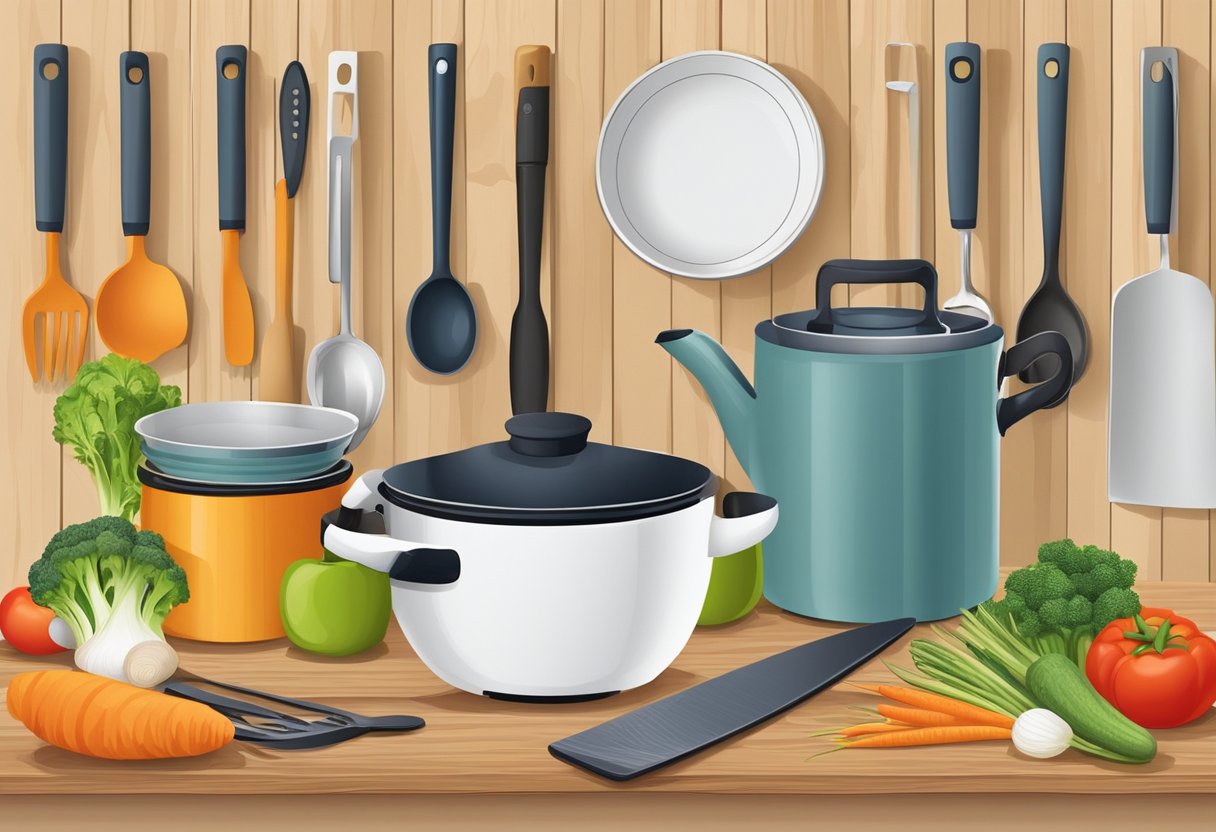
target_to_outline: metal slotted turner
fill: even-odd
[[[1149,234],[1159,234],[1161,249],[1160,268],[1124,284],[1113,296],[1109,430],[1109,499],[1113,502],[1177,508],[1216,508],[1216,362],[1214,358],[1213,299],[1208,287],[1195,277],[1170,268],[1168,242],[1177,222],[1177,100],[1178,56],[1173,48],[1146,48],[1141,53],[1145,211]]]

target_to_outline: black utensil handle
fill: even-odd
[[[303,66],[299,61],[292,61],[287,67],[281,82],[279,101],[279,127],[284,173],[288,198],[294,198],[299,188],[304,166],[309,126],[311,101],[309,82]]]
[[[454,133],[457,80],[457,45],[452,43],[436,43],[428,47],[428,59],[433,249],[433,272],[446,274],[450,272],[450,246]]]
[[[550,53],[547,47],[520,47],[516,54],[516,85],[518,92],[516,123],[516,175],[520,282],[518,303],[512,319],[509,361],[511,402],[513,414],[547,410],[549,378],[549,341],[547,325],[540,298],[540,266],[544,219],[545,180],[549,146],[549,70]]]
[[[546,411],[548,402],[549,362],[549,343],[547,322],[538,300],[534,303],[525,303],[521,301],[513,314],[510,337],[509,370],[511,406],[513,415]]]
[[[1170,234],[1173,224],[1177,129],[1176,120],[1175,81],[1172,68],[1177,62],[1176,49],[1147,49],[1142,52],[1143,168],[1145,192],[1145,210],[1148,232],[1154,234]],[[1153,66],[1160,63],[1162,76],[1155,81],[1152,76]]]
[[[821,266],[816,279],[816,301],[817,315],[808,323],[808,328],[817,330],[830,329],[833,323],[832,316],[831,295],[833,287],[840,284],[919,284],[924,291],[923,316],[920,326],[930,326],[938,331],[945,332],[946,328],[937,315],[937,274],[932,265],[926,261],[917,259],[886,260],[837,259],[828,261]]]
[[[1037,58],[1037,87],[1039,166],[1042,222],[1044,239],[1045,272],[1058,277],[1058,266],[1063,198],[1070,49],[1063,43],[1049,43],[1039,46]]]
[[[949,209],[952,227],[958,229],[974,229],[976,225],[978,194],[981,101],[980,48],[978,44],[966,42],[955,42],[946,45],[946,110],[948,187]]]
[[[246,117],[246,78],[247,48],[242,45],[224,45],[216,50],[217,88],[217,136],[219,199],[219,226],[221,230],[245,229],[246,198],[245,189],[246,173],[245,121]]]
[[[121,178],[121,211],[124,236],[144,236],[148,233],[150,216],[150,165],[151,161],[149,67],[147,55],[141,52],[127,51],[120,54]]]
[[[1032,388],[1000,400],[997,411],[997,421],[999,432],[1003,436],[1010,427],[1039,409],[1048,408],[1060,402],[1068,393],[1072,385],[1074,369],[1072,351],[1066,338],[1056,330],[1038,333],[1016,344],[1002,355],[998,369],[997,382],[998,388],[1004,378],[1019,374],[1041,358],[1051,354],[1057,357],[1059,369],[1054,375]]]
[[[35,211],[37,230],[45,232],[61,232],[64,226],[68,133],[68,49],[63,44],[38,44],[34,51],[34,117]]]

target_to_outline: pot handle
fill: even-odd
[[[1045,331],[1032,336],[1016,344],[1003,354],[998,365],[997,383],[998,387],[1005,378],[1018,375],[1036,361],[1048,355],[1055,355],[1058,360],[1058,368],[1054,375],[1032,388],[1001,400],[997,408],[997,424],[1000,435],[1004,436],[1009,427],[1039,409],[1052,407],[1060,402],[1067,396],[1073,381],[1073,361],[1071,349],[1066,338],[1057,331]]]
[[[712,518],[710,530],[709,557],[721,557],[742,551],[763,541],[774,529],[778,520],[778,504],[774,498],[761,494],[749,492],[732,492],[723,497],[723,514]]]
[[[376,469],[367,472],[358,478],[343,497],[341,507],[323,516],[321,526],[321,539],[323,547],[339,556],[389,575],[390,579],[413,583],[441,585],[454,583],[460,576],[460,559],[457,551],[397,539],[381,533],[382,525],[368,522],[373,518],[382,519],[376,509],[381,500],[377,489],[383,478],[384,469]]]

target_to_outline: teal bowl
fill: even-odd
[[[172,477],[219,484],[268,484],[305,479],[332,468],[343,456],[358,425],[355,416],[337,409],[282,403],[237,401],[188,404],[140,418],[135,427],[145,457],[159,470]]]

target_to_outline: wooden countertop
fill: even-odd
[[[0,708],[0,794],[140,794],[163,793],[266,794],[518,794],[632,791],[647,792],[786,794],[1050,792],[1069,793],[1216,793],[1216,711],[1182,729],[1156,732],[1160,745],[1157,759],[1147,766],[1119,766],[1071,752],[1048,762],[1021,759],[1004,742],[900,750],[843,752],[808,761],[808,757],[831,746],[810,733],[854,720],[848,708],[864,701],[869,694],[839,685],[762,726],[713,749],[631,783],[612,784],[551,758],[548,743],[748,662],[835,631],[841,627],[798,618],[765,605],[743,621],[716,629],[699,629],[673,667],[648,686],[596,702],[567,705],[534,705],[500,702],[453,690],[428,672],[393,624],[384,645],[343,661],[304,654],[285,641],[236,646],[176,642],[184,667],[199,675],[332,704],[369,714],[410,713],[425,717],[428,727],[413,734],[368,736],[327,749],[280,753],[237,742],[208,756],[177,761],[119,762],[96,760],[46,746]],[[1176,608],[1209,630],[1216,629],[1216,585],[1165,583],[1140,587],[1145,604]],[[49,659],[26,658],[0,642],[0,685],[21,671],[71,663],[66,653]],[[857,681],[890,679],[879,660],[856,672]],[[910,666],[906,650],[911,634],[884,656]]]

